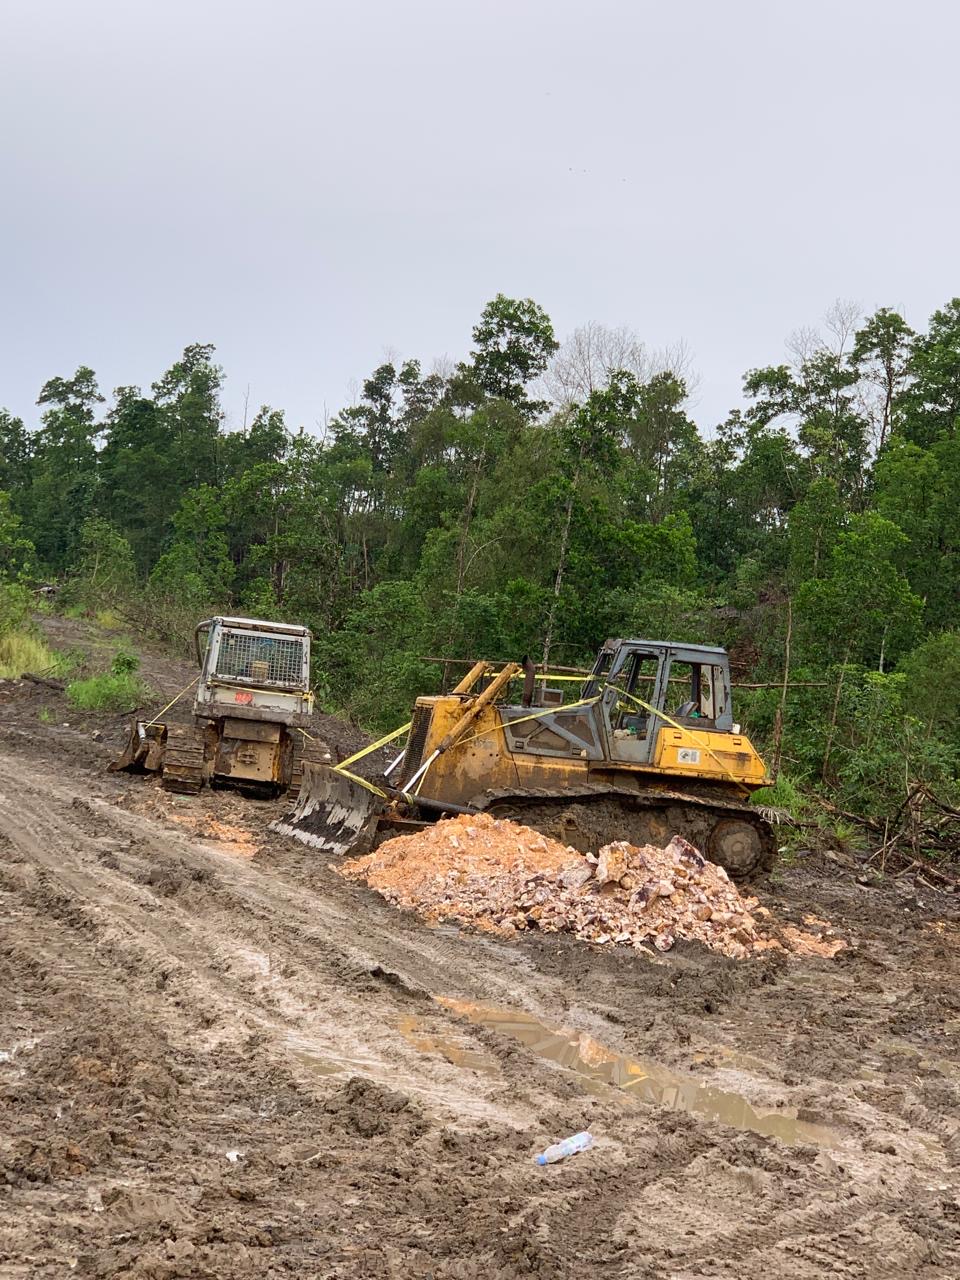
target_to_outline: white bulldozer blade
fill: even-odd
[[[270,824],[271,830],[296,839],[327,854],[366,853],[383,805],[379,797],[360,784],[329,766],[311,762],[304,762],[301,788],[293,811]]]
[[[108,766],[108,772],[130,771],[134,772],[155,771],[161,767],[163,756],[166,733],[166,726],[155,722],[134,721],[131,727],[128,740],[120,756]]]

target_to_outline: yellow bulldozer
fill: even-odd
[[[586,853],[614,840],[661,844],[679,833],[738,879],[769,869],[777,852],[774,831],[761,809],[750,804],[750,793],[770,782],[761,758],[733,718],[728,654],[723,649],[638,639],[609,639],[601,648],[593,668],[568,700],[526,660],[496,670],[479,662],[449,694],[417,698],[404,747],[379,787],[341,768],[307,763],[297,805],[273,828],[329,853],[364,852],[388,835],[412,829],[445,814],[484,812],[522,822]],[[520,699],[509,696],[523,681]]]

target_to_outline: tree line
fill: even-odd
[[[221,373],[212,345],[194,344],[150,387],[121,386],[105,399],[92,368],[52,378],[40,391],[35,425],[0,411],[0,626],[13,625],[25,585],[53,575],[84,608],[114,607],[170,639],[184,635],[201,616],[226,610],[306,622],[314,629],[316,680],[322,700],[374,730],[400,724],[414,695],[439,689],[446,670],[425,658],[534,656],[547,662],[582,666],[606,636],[628,635],[725,644],[741,681],[778,686],[741,692],[739,715],[796,781],[816,786],[856,812],[881,817],[902,799],[907,776],[955,800],[960,720],[960,298],[947,303],[918,333],[891,307],[861,319],[850,307],[834,306],[821,330],[795,334],[786,362],[745,373],[744,404],[708,435],[691,418],[684,352],[649,353],[629,332],[589,324],[560,345],[548,315],[534,302],[498,296],[484,308],[460,363],[426,372],[418,360],[386,361],[364,381],[360,395],[316,433],[289,429],[282,410],[265,405],[242,430],[225,430]]]

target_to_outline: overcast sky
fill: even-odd
[[[422,358],[465,355],[480,308],[498,292],[536,299],[551,315],[560,338],[587,320],[631,327],[653,348],[685,338],[701,380],[693,415],[708,431],[737,402],[745,369],[782,360],[789,331],[816,323],[835,298],[900,307],[915,326],[960,290],[959,7],[950,0],[686,0],[472,0],[0,0],[0,254],[0,402],[35,425],[37,394],[45,379],[89,363],[104,387],[153,381],[190,341],[212,341],[225,368],[228,422],[239,424],[245,396],[285,409],[289,426],[314,426],[341,406],[387,351]]]

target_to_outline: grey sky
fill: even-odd
[[[707,430],[737,401],[745,368],[781,360],[788,331],[817,321],[836,297],[902,307],[915,326],[957,292],[960,195],[957,63],[960,5],[900,0],[690,0],[686,3],[566,0],[357,0],[335,4],[320,0],[0,0],[0,403],[36,423],[34,401],[44,380],[90,363],[104,387],[154,380],[191,341],[213,341],[227,373],[228,421],[237,426],[245,395],[287,410],[288,424],[312,426],[341,405],[388,349],[410,357],[461,356],[482,305],[497,292],[537,299],[562,335],[587,320],[630,325],[651,347],[686,339],[701,381],[694,415]]]

